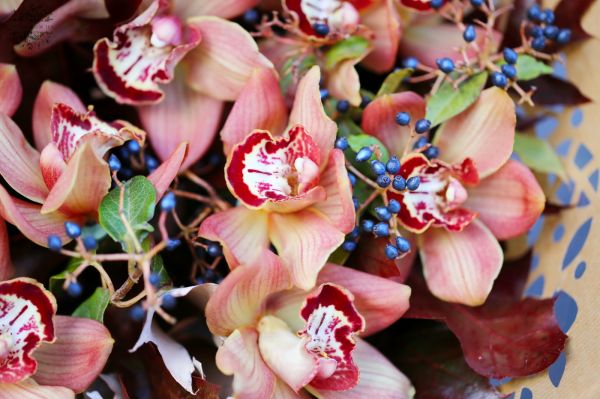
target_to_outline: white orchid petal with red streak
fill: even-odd
[[[160,3],[156,0],[141,14],[133,21],[116,29],[112,42],[105,38],[98,41],[94,48],[93,71],[97,82],[104,92],[114,98],[118,103],[133,104],[149,104],[159,102],[164,95],[160,88],[158,83],[167,83],[173,79],[175,66],[186,54],[200,43],[200,34],[196,29],[188,27],[174,16],[160,17],[156,15]]]
[[[55,105],[52,112],[51,121],[51,139],[59,151],[62,155],[64,160],[68,161],[78,147],[83,138],[91,139],[95,140],[94,149],[99,156],[103,156],[109,149],[121,145],[128,140],[135,140],[141,143],[145,140],[145,133],[126,122],[120,121],[116,121],[112,123],[107,123],[97,118],[93,112],[89,111],[83,114],[77,112],[68,105],[60,103]]]
[[[20,79],[15,66],[11,64],[0,63],[0,92],[2,95],[0,98],[0,113],[3,113],[11,117],[17,109],[22,99],[22,87]]]
[[[276,377],[262,359],[258,345],[258,334],[256,330],[249,327],[236,330],[228,336],[216,354],[216,363],[218,368],[226,375],[233,375],[233,382],[232,387],[235,398],[244,399],[267,398],[271,398],[275,388]]]
[[[319,149],[303,127],[297,126],[289,132],[289,137],[273,138],[268,131],[255,131],[247,137],[245,141],[234,148],[226,167],[226,179],[232,193],[248,206],[258,208],[268,201],[280,201],[304,194],[318,182],[318,167],[319,159]]]
[[[356,309],[353,303],[354,297],[350,292],[339,286],[328,283],[320,286],[317,293],[308,297],[301,311],[301,315],[306,321],[306,327],[298,334],[304,338],[306,350],[315,355],[336,361],[335,371],[326,375],[318,375],[311,382],[312,387],[334,390],[346,390],[355,386],[358,381],[358,370],[352,359],[352,352],[355,346],[355,335],[363,331],[365,327],[365,321]]]
[[[39,385],[31,378],[30,378],[18,383],[12,384],[3,384],[2,388],[0,391],[0,399],[75,399],[75,393],[69,389],[61,386],[47,386]]]
[[[54,297],[33,279],[25,278],[20,278],[0,283],[0,360],[0,384],[16,383],[32,375],[37,370],[37,363],[31,356],[34,350],[43,342],[53,342],[55,338],[53,319],[56,312],[56,303]]]
[[[319,363],[318,357],[310,353],[306,350],[304,340],[299,337],[291,331],[289,326],[283,321],[274,316],[267,315],[263,317],[259,322],[257,327],[259,334],[259,339],[258,343],[262,357],[272,371],[296,392],[309,383],[316,375],[318,371]]]

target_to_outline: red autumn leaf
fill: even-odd
[[[592,101],[582,93],[573,83],[551,75],[545,75],[533,80],[520,82],[521,86],[526,90],[536,87],[536,91],[533,96],[533,100],[537,106],[566,105],[579,105]]]
[[[554,11],[556,18],[555,25],[561,28],[566,28],[571,29],[572,33],[571,43],[580,40],[587,39],[591,37],[588,33],[583,30],[582,25],[582,19],[591,5],[596,1],[594,0],[563,0],[555,7]]]
[[[527,275],[528,262],[522,260],[516,264],[510,263],[504,265],[502,274],[496,282],[494,289],[485,304],[479,307],[469,307],[440,301],[429,293],[421,273],[413,273],[407,283],[412,287],[411,306],[405,317],[440,320],[444,322],[460,341],[466,360],[470,367],[483,376],[497,378],[527,376],[543,370],[553,363],[564,348],[567,336],[560,329],[553,311],[554,299],[539,300],[531,298],[521,299]]]

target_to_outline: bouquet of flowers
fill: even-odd
[[[67,398],[174,398],[465,399],[510,397],[519,380],[564,363],[568,328],[555,313],[560,297],[542,298],[523,294],[539,256],[531,248],[544,217],[568,211],[572,205],[554,200],[553,185],[570,181],[559,150],[549,143],[543,127],[554,113],[592,101],[563,73],[570,49],[594,40],[583,18],[595,8],[593,0],[211,0],[5,0],[0,2],[0,305],[0,399]],[[575,259],[588,235],[578,233],[570,261]]]

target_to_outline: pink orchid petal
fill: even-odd
[[[298,392],[294,392],[286,383],[277,378],[275,387],[272,398],[283,399],[311,399],[312,397],[307,394],[306,391],[302,390]]]
[[[271,370],[291,388],[296,392],[306,385],[314,378],[317,373],[318,365],[318,359],[306,350],[304,340],[293,333],[285,322],[273,316],[264,316],[258,324],[259,339],[258,343],[262,357]]]
[[[150,174],[147,178],[155,187],[157,194],[157,200],[161,198],[168,189],[180,170],[188,152],[189,144],[187,143],[180,143],[159,167]]]
[[[249,33],[237,24],[220,18],[209,16],[189,18],[188,24],[198,30],[202,36],[202,43],[194,51],[190,52],[186,59],[188,63],[188,82],[192,88],[207,95],[226,101],[233,101],[239,96],[246,83],[256,68],[272,68],[272,64],[259,52],[257,44]]]
[[[365,320],[365,331],[360,335],[365,336],[373,334],[384,329],[399,319],[408,309],[411,290],[409,286],[395,282],[391,280],[369,274],[350,268],[333,264],[327,264],[318,276],[317,284],[329,282],[342,286],[352,293],[354,297],[354,304],[360,314]]]
[[[49,143],[42,151],[40,155],[40,168],[46,187],[51,190],[60,177],[65,171],[67,169],[67,165],[64,160],[60,152],[54,143]]]
[[[1,217],[0,219],[0,281],[8,280],[14,273],[14,269],[12,263],[10,255],[10,243],[5,222]]]
[[[313,188],[301,195],[275,202],[270,202],[266,203],[264,209],[267,211],[271,211],[281,213],[297,212],[310,206],[318,204],[326,200],[327,194],[324,188],[319,186]]]
[[[182,142],[189,142],[188,155],[181,167],[182,171],[187,169],[204,155],[214,140],[220,123],[223,109],[223,102],[196,92],[188,87],[184,79],[178,76],[170,83],[162,88],[166,96],[160,103],[153,105],[138,107],[141,122],[148,135],[151,144],[156,153],[161,160],[165,161]]]
[[[253,71],[247,83],[242,90],[231,111],[220,133],[221,138],[224,143],[224,149],[227,156],[236,144],[242,142],[254,129],[266,130],[278,135],[283,131],[287,122],[287,109],[279,86],[279,82],[273,69],[261,68]]]
[[[175,6],[174,13],[183,19],[198,16],[214,16],[226,19],[231,19],[242,14],[247,10],[256,6],[259,2],[259,0],[232,0],[210,1],[196,1],[176,0],[174,2]]]
[[[503,252],[497,240],[485,225],[480,220],[475,220],[460,232],[452,232],[439,228],[432,229],[420,238],[420,252],[425,277],[428,286],[433,295],[445,301],[459,303],[471,306],[477,306],[484,303],[502,266],[503,258]]]
[[[344,234],[331,225],[324,217],[310,210],[303,210],[298,212],[286,214],[271,213],[269,217],[270,224],[269,235],[273,244],[277,249],[279,255],[290,269],[294,285],[303,289],[308,289],[314,286],[319,272],[325,264],[327,259],[335,249],[341,245],[344,239]]]
[[[45,386],[39,385],[31,378],[30,378],[15,384],[3,384],[2,389],[0,392],[0,399],[75,399],[75,393],[69,389],[61,386]]]
[[[114,342],[107,328],[102,324],[94,320],[74,317],[56,316],[55,320],[56,340],[53,344],[44,344],[33,354],[38,363],[38,369],[34,377],[37,382],[44,385],[64,386],[78,393],[83,392],[100,374],[111,352]]]
[[[233,331],[225,340],[223,344],[219,349],[216,356],[216,363],[218,368],[226,375],[233,375],[233,383],[232,385],[234,397],[242,399],[267,398],[272,397],[275,386],[276,380],[275,376],[263,360],[260,353],[258,345],[258,335],[257,331],[251,328],[244,328]]]
[[[362,100],[362,97],[360,93],[360,79],[358,73],[355,68],[355,66],[361,59],[349,59],[341,62],[328,74],[327,87],[333,97],[340,99],[347,99],[352,106],[359,106]]]
[[[324,110],[320,95],[319,83],[320,79],[320,71],[318,66],[313,66],[304,76],[300,81],[297,88],[296,94],[289,121],[288,127],[291,128],[297,125],[302,125],[304,127],[320,149],[321,169],[325,168],[329,153],[333,147],[337,130],[337,124],[327,116]]]
[[[69,88],[60,84],[49,81],[44,81],[36,97],[33,110],[33,125],[34,141],[36,148],[40,151],[45,148],[47,144],[51,142],[52,138],[51,129],[51,118],[54,107],[54,105],[60,103],[65,104],[72,108],[77,113],[85,113],[87,109],[76,94]]]
[[[466,158],[472,158],[481,178],[488,176],[498,170],[509,158],[512,152],[514,142],[516,123],[515,104],[505,90],[497,88],[490,88],[483,91],[477,101],[470,107],[462,113],[443,124],[435,136],[434,144],[440,148],[441,159],[452,164],[460,163]]]
[[[230,268],[234,268],[241,263],[246,263],[251,264],[262,254],[264,249],[269,247],[268,230],[268,214],[262,211],[250,210],[243,206],[239,206],[213,214],[202,223],[199,229],[198,235],[207,239],[220,242],[223,247],[223,253]]]
[[[391,153],[402,154],[406,145],[408,145],[410,136],[410,127],[403,127],[398,125],[395,121],[396,114],[400,112],[406,112],[410,114],[413,121],[420,119],[425,117],[425,102],[422,97],[412,92],[400,92],[402,93],[387,94],[376,98],[364,109],[361,126],[365,132],[378,138],[386,147]]]
[[[313,208],[326,216],[333,226],[344,233],[348,233],[354,228],[356,216],[352,196],[352,190],[345,165],[345,158],[343,153],[337,149],[333,149],[330,154],[328,164],[320,176],[319,185],[325,189],[326,193],[326,200],[316,203]]]
[[[0,113],[3,113],[9,116],[12,116],[21,102],[22,96],[22,85],[17,71],[15,65],[0,63],[0,93],[2,93],[2,97],[0,99]]]
[[[43,179],[39,164],[40,160],[40,155],[26,140],[18,126],[5,114],[0,113],[0,174],[12,188],[24,196],[34,201],[41,203],[47,195],[48,191]]]
[[[30,278],[18,278],[11,280],[0,282],[0,335],[9,339],[0,341],[0,354],[3,360],[0,364],[0,385],[19,382],[33,374],[37,368],[37,361],[30,356],[43,342],[53,342],[55,338],[55,330],[53,320],[56,313],[56,302],[51,293],[44,289],[43,285]]]
[[[287,60],[292,57],[300,55],[303,51],[303,47],[302,42],[283,43],[280,41],[273,38],[264,38],[258,43],[260,52],[270,60],[275,67],[275,69],[281,72],[284,67]]]
[[[310,392],[323,399],[362,399],[369,398],[392,399],[409,399],[413,398],[415,392],[409,380],[383,355],[368,343],[358,338],[353,355],[354,360],[360,371],[360,377],[357,385],[350,390],[341,392],[322,389],[316,389],[311,386],[306,387]]]
[[[72,214],[89,215],[95,215],[102,200],[110,189],[111,185],[110,171],[107,163],[99,157],[94,148],[92,140],[86,140],[75,152],[66,169],[55,183],[43,204],[41,212],[45,214],[61,210]]]
[[[484,180],[477,186],[469,189],[468,199],[464,206],[480,213],[479,217],[498,239],[509,239],[524,233],[534,224],[544,209],[545,197],[544,193],[532,172],[524,165],[517,161],[509,160],[502,168]]]
[[[256,324],[258,318],[263,311],[268,295],[289,288],[291,284],[289,273],[277,255],[266,248],[261,255],[260,262],[252,264],[245,264],[234,269],[220,284],[207,303],[205,312],[208,327],[214,335],[226,336],[239,327]]]
[[[65,242],[69,241],[64,230],[64,221],[71,220],[80,222],[81,220],[73,217],[69,218],[66,214],[59,212],[55,212],[47,214],[42,214],[40,205],[30,203],[11,197],[4,188],[0,185],[0,215],[8,222],[14,225],[30,240],[41,246],[47,246],[47,239],[49,235],[58,235]]]
[[[16,10],[20,7],[24,0],[5,0],[0,3],[0,22],[4,22],[10,18]]]
[[[36,24],[28,35],[26,39],[14,46],[15,52],[21,56],[26,57],[35,56],[44,52],[51,47],[60,42],[69,38],[78,31],[78,18],[97,19],[109,18],[109,15],[103,0],[71,0],[55,10]]]
[[[361,16],[362,22],[372,30],[375,36],[374,40],[372,41],[373,49],[365,58],[362,63],[365,67],[375,72],[380,73],[386,72],[390,70],[394,67],[396,60],[399,42],[402,34],[401,27],[401,20],[393,0],[382,0],[378,5],[370,9]]]

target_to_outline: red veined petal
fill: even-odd
[[[431,10],[431,6],[430,4],[431,0],[401,0],[402,5],[411,8],[421,11],[426,11]]]

